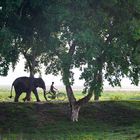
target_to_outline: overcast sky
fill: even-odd
[[[14,80],[18,77],[25,76],[29,76],[29,73],[25,72],[24,69],[24,60],[21,56],[20,62],[17,65],[15,71],[14,69],[14,73],[11,68],[9,71],[8,76],[4,77],[0,76],[0,86],[10,86]],[[104,89],[108,90],[112,89],[111,90],[115,89],[116,91],[116,89],[123,90],[123,89],[125,90],[129,89],[127,90],[140,90],[140,86],[137,87],[130,84],[132,83],[126,78],[125,77],[122,81],[122,87],[121,89],[117,87],[113,88],[110,87],[108,83],[108,82],[105,81],[104,84]],[[61,88],[59,87],[64,88],[64,86],[61,80],[61,76],[55,76],[42,74],[42,78],[43,78],[46,84],[47,88],[49,88],[49,86],[50,86],[52,82],[54,82],[56,87]],[[73,88],[77,89],[78,88],[82,88],[83,86],[84,81],[79,80],[79,76],[80,74],[78,70],[76,69],[74,70],[75,76],[74,75],[75,79],[75,85],[74,83]]]

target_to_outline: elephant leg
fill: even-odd
[[[27,101],[30,101],[31,99],[31,92],[27,93]]]
[[[26,95],[22,100],[25,102],[26,100]]]
[[[17,91],[14,92],[16,93],[15,96],[14,102],[18,102],[18,100],[21,94],[21,92]]]
[[[36,98],[37,102],[41,102],[40,101],[38,94],[37,89],[34,89],[33,92]]]
[[[29,101],[31,100],[31,91],[27,91],[29,92],[26,92],[26,94],[25,98],[23,98],[24,103],[26,100]]]

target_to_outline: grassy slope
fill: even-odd
[[[79,122],[75,123],[71,122],[68,117],[69,115],[69,108],[67,103],[45,103],[47,102],[37,103],[33,102],[29,103],[13,103],[13,99],[8,99],[9,91],[2,89],[4,90],[0,90],[0,133],[3,137],[7,137],[7,140],[44,140],[48,139],[53,140],[85,140],[129,140],[140,139],[140,100],[136,101],[135,99],[139,99],[140,95],[138,92],[132,93],[127,93],[129,92],[123,94],[119,92],[111,93],[105,92],[101,98],[102,101],[98,102],[91,102],[85,106],[81,109],[80,114]],[[81,98],[82,95],[78,92],[76,92],[77,98]],[[127,100],[129,101],[118,101],[118,99]],[[103,101],[106,100],[111,100],[113,101]],[[21,98],[25,96],[25,93]],[[43,97],[40,98],[43,100]]]
[[[140,101],[103,101],[102,102],[90,103],[81,109],[79,122],[75,123],[71,122],[68,117],[69,112],[68,111],[68,104],[64,103],[59,104],[41,103],[40,104],[36,103],[0,103],[0,109],[1,107],[0,116],[0,133],[2,134],[7,133],[11,134],[16,133],[21,135],[27,139],[31,139],[31,137],[37,140],[45,138],[48,139],[74,139],[81,140],[81,139],[85,140],[85,139],[89,140],[96,139],[117,140],[134,139],[140,136]]]

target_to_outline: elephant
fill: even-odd
[[[41,102],[40,101],[37,90],[38,87],[42,88],[44,92],[44,96],[46,92],[46,88],[45,83],[42,78],[25,77],[24,77],[20,77],[16,79],[15,79],[13,83],[12,82],[11,90],[9,98],[12,98],[12,93],[13,85],[15,90],[15,95],[14,102],[18,102],[18,100],[22,92],[26,92],[26,95],[24,99],[22,100],[27,101],[25,100],[30,101],[30,97],[31,91],[33,92],[36,98],[37,102]]]

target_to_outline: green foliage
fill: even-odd
[[[8,72],[10,64],[11,62],[12,64],[13,70],[15,67],[16,63],[18,60],[18,51],[16,50],[15,49],[11,43],[12,41],[14,44],[13,39],[14,38],[12,33],[6,28],[3,27],[0,31],[0,47],[1,45],[0,54],[0,75],[6,76]]]
[[[135,8],[134,8],[136,4],[135,2],[129,1],[126,3],[122,2],[118,3],[113,10],[114,13],[115,11],[115,15],[114,16],[112,12],[113,19],[112,24],[113,37],[111,41],[110,48],[108,49],[107,60],[107,72],[105,76],[109,81],[111,85],[120,85],[120,80],[121,82],[122,77],[127,76],[132,80],[132,83],[137,85],[139,81],[139,72],[138,74],[139,69],[139,65],[136,66],[136,62],[134,59],[134,55],[133,53],[137,47],[136,39],[138,34],[138,28],[136,29],[138,22],[139,24],[138,18],[139,14],[138,13],[136,14]],[[139,5],[139,2],[137,1],[138,2],[137,4]],[[125,15],[125,16],[122,15],[126,14]],[[131,11],[130,9],[131,6]],[[137,34],[136,32],[137,29]]]
[[[42,63],[46,66],[46,74],[51,73],[55,75],[61,73],[65,85],[69,83],[72,85],[74,82],[74,74],[72,71],[75,67],[81,69],[81,76],[80,78],[85,80],[85,88],[92,89],[96,95],[100,95],[103,88],[103,78],[107,79],[112,86],[121,86],[121,79],[126,76],[130,78],[133,84],[138,85],[140,73],[139,52],[140,29],[139,25],[140,21],[140,4],[139,0],[134,1],[132,0],[124,1],[126,0],[106,0],[108,1],[100,0],[88,0],[77,1],[65,0],[60,2],[59,0],[54,1],[38,0],[34,1],[34,0],[25,1],[21,0],[8,0],[4,1],[1,1],[0,6],[2,6],[2,10],[0,10],[0,30],[0,36],[2,40],[1,46],[3,46],[3,48],[0,52],[2,58],[1,66],[3,75],[7,75],[8,68],[11,61],[15,65],[18,59],[18,54],[20,53],[24,55],[27,61],[25,65],[25,70],[35,73],[40,72],[40,70]],[[13,57],[9,57],[9,52],[6,52],[7,48],[15,59]]]

